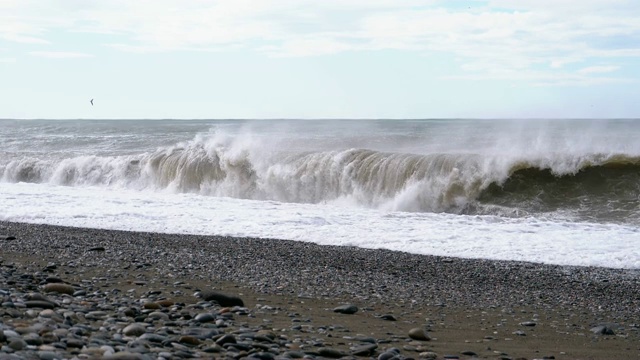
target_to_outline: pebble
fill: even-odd
[[[602,325],[598,326],[597,326],[590,329],[591,332],[598,335],[615,335],[615,332],[610,328],[606,326]]]
[[[436,360],[438,357],[437,353],[433,352],[423,352],[419,354],[420,358],[427,360]]]
[[[225,294],[215,291],[206,291],[201,293],[202,299],[206,301],[213,301],[217,302],[220,306],[224,307],[228,307],[239,306],[243,307],[244,303],[242,299],[236,296],[229,295]]]
[[[476,295],[488,290],[487,297],[471,296],[471,303],[479,306],[490,300],[501,299],[492,291],[505,291],[505,302],[514,297],[527,299],[522,293],[510,294],[510,281],[520,282],[511,275],[510,266],[492,262],[478,263],[478,268],[465,266],[469,260],[457,259],[451,266],[433,265],[441,275],[433,278],[433,285],[420,280],[417,287],[407,285],[408,280],[378,276],[378,263],[393,263],[400,277],[405,272],[429,273],[431,265],[416,256],[393,252],[381,253],[382,257],[366,264],[367,273],[356,269],[361,260],[348,248],[320,257],[328,271],[343,271],[346,277],[359,276],[358,281],[336,282],[336,276],[321,277],[315,272],[316,258],[307,254],[316,254],[318,250],[314,244],[291,244],[283,256],[302,256],[288,263],[293,270],[282,269],[277,252],[257,256],[250,248],[244,253],[230,240],[221,239],[221,248],[230,247],[230,257],[223,259],[209,251],[205,241],[200,247],[177,245],[175,257],[161,254],[165,247],[151,247],[147,254],[147,238],[137,243],[123,242],[117,246],[97,238],[94,243],[107,244],[109,251],[87,254],[87,242],[61,236],[66,241],[35,242],[33,254],[47,256],[44,250],[64,253],[48,265],[15,265],[0,261],[0,311],[4,316],[0,325],[0,358],[55,359],[110,358],[114,359],[233,358],[260,359],[358,357],[385,359],[441,359],[422,342],[430,338],[424,328],[412,329],[408,337],[400,332],[399,327],[420,325],[419,320],[410,318],[410,299],[439,306],[457,306],[465,301],[464,297],[449,296],[447,291],[432,291],[440,285],[452,282]],[[377,339],[360,335],[348,336],[349,317],[337,315],[333,318],[345,325],[316,323],[304,310],[309,303],[304,296],[293,300],[307,303],[292,311],[286,304],[271,304],[266,300],[258,300],[263,305],[245,307],[243,296],[195,289],[190,285],[176,281],[174,275],[229,280],[272,293],[307,294],[312,297],[321,296],[335,302],[349,298],[363,304],[362,313],[350,319],[356,320],[372,314],[380,303],[376,297],[394,304],[403,321],[399,323],[376,322],[376,326],[389,327],[389,333],[380,332]],[[491,280],[496,272],[505,286],[496,287],[468,281],[448,268],[460,271],[469,268]],[[68,282],[73,272],[92,268],[101,270],[104,265],[104,272],[74,283]],[[301,311],[291,317],[294,322],[283,325],[268,318],[269,313],[283,313]],[[602,303],[596,295],[592,298],[575,295],[569,300],[579,302],[590,301],[609,309],[612,304],[628,304],[617,301]],[[246,271],[247,262],[260,268],[274,266],[282,273],[268,269],[268,278],[255,271]],[[199,291],[200,298],[184,304],[177,297],[176,288],[182,289],[181,298]],[[2,244],[9,250],[27,245],[15,241]],[[382,313],[377,320],[397,321],[394,315]],[[153,278],[153,268],[161,266],[163,275]],[[109,284],[117,277],[122,286],[117,288]],[[40,231],[32,237],[49,238]],[[616,277],[610,277],[609,287],[613,287]],[[527,315],[528,319],[538,320],[538,316]],[[155,242],[156,234],[146,235]],[[308,264],[310,270],[308,274],[303,271]],[[119,237],[135,239],[113,232]],[[264,322],[247,319],[257,317]],[[167,284],[176,284],[170,291]],[[522,275],[517,269],[513,274]]]
[[[128,336],[139,336],[145,333],[146,332],[145,328],[138,324],[130,324],[123,329],[123,334],[127,335]]]
[[[363,345],[356,347],[352,349],[351,354],[357,356],[370,356],[376,352],[374,351],[378,348],[378,344],[370,344],[368,345]]]
[[[347,355],[346,354],[336,349],[328,348],[321,348],[318,350],[318,354],[323,357],[331,358],[335,358],[338,359],[343,357]]]
[[[385,314],[380,316],[380,319],[388,321],[397,321],[397,319],[394,315],[390,314]]]
[[[408,335],[411,339],[423,341],[427,341],[431,340],[430,336],[427,333],[424,328],[412,328],[408,333]]]
[[[205,323],[212,322],[216,320],[214,316],[212,314],[208,313],[202,313],[195,316],[195,320],[201,323]]]
[[[354,314],[358,311],[358,307],[352,304],[349,304],[345,305],[339,306],[333,309],[334,312],[344,314]]]
[[[44,286],[44,292],[50,293],[52,292],[56,292],[62,294],[74,295],[75,289],[70,285],[58,282],[51,282]]]
[[[38,300],[30,300],[25,302],[26,307],[29,308],[37,308],[50,309],[54,309],[57,305],[53,303],[48,301]]]

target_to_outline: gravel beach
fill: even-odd
[[[463,259],[416,255],[392,251],[318,245],[294,241],[131,232],[0,222],[0,285],[1,305],[0,359],[25,358],[52,359],[75,358],[153,359],[158,358],[303,358],[444,359],[640,359],[640,270],[553,266],[530,263]]]

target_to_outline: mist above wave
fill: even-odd
[[[31,156],[16,156],[5,164],[0,164],[1,177],[4,182],[26,182],[73,186],[103,186],[144,190],[195,193],[203,195],[303,203],[336,203],[399,211],[467,213],[525,216],[534,213],[570,210],[586,218],[607,208],[618,215],[640,217],[639,201],[640,191],[638,178],[640,157],[632,145],[616,143],[616,153],[604,143],[585,142],[583,136],[569,138],[559,133],[523,138],[528,140],[506,145],[508,141],[489,132],[481,140],[459,132],[451,135],[453,146],[437,130],[430,133],[437,141],[425,141],[422,152],[395,152],[360,148],[332,149],[340,140],[328,136],[308,145],[309,138],[281,137],[249,132],[242,133],[219,131],[198,134],[191,140],[137,154],[108,156],[87,155],[58,158]],[[372,141],[376,147],[392,149],[392,142],[387,139],[354,133],[350,138],[354,143]],[[409,140],[395,149],[419,150],[420,139],[429,139],[424,135],[404,131],[401,135]],[[459,137],[467,137],[472,144],[464,152]]]

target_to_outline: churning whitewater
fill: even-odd
[[[617,229],[626,234],[620,241],[638,241],[640,214],[640,123],[628,120],[493,121],[489,120],[357,121],[2,121],[0,172],[3,197],[15,196],[14,189],[37,189],[40,198],[66,191],[100,193],[99,197],[139,193],[150,197],[141,204],[128,203],[133,209],[148,207],[181,194],[210,205],[231,201],[236,206],[247,205],[247,217],[261,205],[287,207],[293,220],[304,209],[369,214],[416,213],[411,219],[423,219],[411,225],[420,228],[440,217],[468,223],[479,220],[497,223],[515,221],[524,230],[533,223],[540,222],[573,228],[573,234],[593,243],[591,230],[604,234],[602,229]],[[499,258],[562,263],[623,267],[636,267],[640,259],[609,260],[609,264],[594,263],[588,259],[553,261],[557,254],[537,255],[522,259],[510,254]],[[299,231],[285,227],[280,232],[230,233],[218,227],[217,233],[316,241],[291,236]],[[36,219],[14,214],[5,207],[3,219],[79,225],[77,221],[44,216]],[[156,229],[141,222],[137,230],[199,233],[197,223],[190,229]],[[415,252],[424,253],[430,238],[426,232]],[[369,244],[351,240],[345,242],[365,246],[385,247],[383,241]],[[475,238],[460,234],[462,243],[477,243]],[[487,246],[486,258],[497,252],[494,246]],[[477,257],[477,252],[450,255]],[[102,226],[89,220],[83,226]],[[496,237],[501,236],[499,226],[495,225]],[[105,215],[92,214],[95,220]],[[390,236],[384,230],[379,237]]]

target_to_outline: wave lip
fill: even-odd
[[[330,151],[296,151],[275,148],[262,139],[248,139],[211,134],[197,136],[193,140],[139,154],[112,156],[78,156],[59,159],[30,157],[15,158],[0,166],[2,181],[40,183],[70,186],[93,186],[118,187],[141,190],[195,193],[202,195],[301,203],[338,203],[390,210],[417,212],[444,212],[464,214],[493,214],[518,217],[540,214],[559,214],[583,220],[608,221],[640,220],[640,157],[632,154],[576,153],[503,156],[498,154],[442,153],[417,154],[385,152],[358,148]]]

